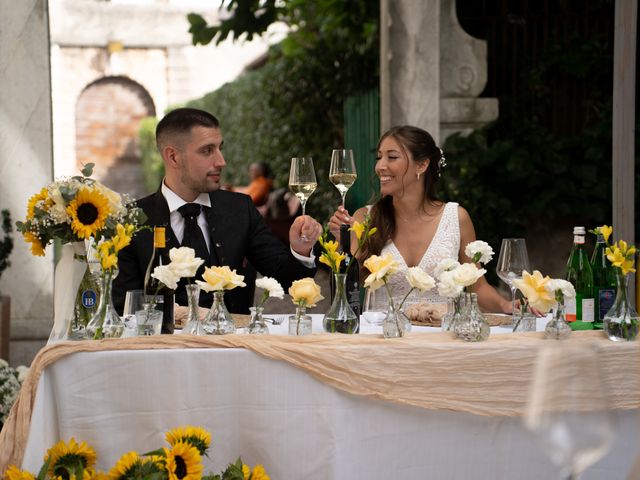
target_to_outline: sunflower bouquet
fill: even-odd
[[[263,466],[257,465],[251,468],[239,458],[219,474],[203,474],[204,467],[202,461],[211,443],[211,433],[200,427],[182,426],[165,433],[165,438],[168,446],[142,454],[132,451],[124,454],[108,472],[96,471],[97,454],[86,442],[79,443],[73,438],[68,442],[61,441],[48,450],[45,456],[44,463],[37,477],[28,471],[24,471],[13,465],[9,467],[5,473],[5,480],[32,480],[65,479],[78,478],[86,480],[96,479],[123,480],[134,478],[160,480],[191,479],[216,480],[271,480]]]
[[[145,217],[141,209],[133,206],[126,195],[121,195],[95,180],[90,178],[94,164],[88,163],[81,171],[82,175],[58,180],[43,188],[28,200],[26,221],[16,223],[18,231],[21,232],[26,242],[31,244],[32,255],[44,256],[46,247],[55,240],[59,240],[63,244],[91,239],[110,238],[117,234],[117,225],[140,225],[144,223]]]

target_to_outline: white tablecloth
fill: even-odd
[[[239,455],[248,464],[263,463],[273,480],[330,479],[538,479],[557,478],[558,472],[538,447],[535,440],[523,427],[519,418],[477,416],[469,414],[426,410],[343,393],[317,380],[288,363],[267,359],[246,349],[133,350],[75,353],[47,367],[39,381],[23,467],[37,473],[47,448],[62,438],[86,441],[97,450],[99,469],[110,468],[121,455],[131,450],[142,452],[164,445],[164,432],[174,427],[187,424],[202,426],[210,431],[213,439],[209,457],[205,462],[205,472],[219,472]],[[617,412],[617,436],[611,452],[584,475],[583,479],[626,479],[638,450],[638,410]]]

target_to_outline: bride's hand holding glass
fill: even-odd
[[[329,230],[334,236],[335,238],[339,238],[340,230],[340,226],[345,224],[349,225],[353,225],[353,219],[346,208],[340,205],[331,217],[328,222]]]

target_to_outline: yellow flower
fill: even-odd
[[[623,275],[636,271],[634,267],[634,259],[636,251],[635,246],[629,246],[624,240],[619,240],[619,241],[606,249],[605,252],[609,261],[616,267],[620,269]]]
[[[208,292],[215,291],[230,290],[239,287],[243,287],[247,285],[243,282],[244,276],[236,274],[236,269],[232,270],[227,266],[215,266],[211,267],[206,267],[202,277],[206,282],[198,281],[195,282],[200,285],[202,289]]]
[[[97,248],[98,256],[101,266],[104,271],[109,270],[117,266],[118,262],[118,258],[115,252],[113,242],[114,241],[108,240],[99,244]]]
[[[605,243],[608,243],[608,240],[613,230],[611,226],[603,225],[597,228],[599,232],[603,237],[605,241]]]
[[[112,239],[115,250],[117,252],[121,250],[130,244],[133,233],[135,228],[134,225],[128,224],[124,225],[120,224],[117,224],[116,229],[117,233]]]
[[[44,248],[39,238],[34,234],[28,231],[23,232],[23,237],[26,242],[31,243],[31,251],[32,255],[39,256],[44,256],[45,252]]]
[[[338,252],[338,243],[335,241],[325,241],[321,238],[319,241],[320,245],[323,247],[324,251],[320,256],[320,262],[325,264],[331,268],[333,272],[338,272],[342,262],[345,258],[345,254]]]
[[[316,303],[324,298],[321,294],[320,286],[311,278],[307,277],[293,282],[288,291],[289,294],[292,298],[293,303],[307,307],[314,307]]]
[[[243,464],[242,467],[242,471],[244,479],[245,480],[249,480],[251,472],[251,470],[249,466],[245,464]]]
[[[29,472],[21,470],[17,467],[15,465],[11,465],[5,472],[5,480],[35,480],[35,476]]]
[[[197,448],[187,443],[180,442],[176,442],[171,449],[164,448],[166,460],[166,466],[169,480],[180,480],[184,479],[191,480],[198,480],[202,477],[203,467],[201,460],[201,456]]]
[[[34,195],[28,200],[27,211],[27,220],[33,219],[35,212],[36,207],[39,202],[49,200],[48,204],[50,202],[48,194],[48,190],[45,186],[40,192]]]
[[[375,255],[370,256],[364,263],[364,267],[368,269],[371,273],[365,280],[364,287],[374,290],[382,286],[388,276],[393,274],[398,270],[399,266],[398,262],[395,261],[390,253],[388,253],[381,256]]]
[[[94,235],[105,226],[106,219],[111,212],[108,201],[104,196],[94,189],[82,188],[78,192],[75,198],[69,204],[67,208],[67,212],[71,220],[71,227],[74,233],[80,238],[87,239]]]
[[[55,476],[59,475],[58,469],[61,465],[72,466],[77,466],[80,462],[85,470],[91,469],[96,464],[96,454],[94,450],[84,442],[78,443],[72,437],[67,445],[63,440],[59,442],[48,450],[45,456],[45,461],[49,460],[49,472],[51,476]]]
[[[356,236],[357,239],[360,240],[363,232],[365,231],[366,225],[360,223],[356,221],[355,220],[353,224],[350,228],[350,230],[354,232]]]
[[[185,426],[176,428],[166,433],[165,438],[170,445],[174,445],[178,442],[188,443],[197,448],[200,454],[204,455],[206,451],[209,447],[211,442],[211,437],[210,433],[201,427],[191,426]]]
[[[131,451],[121,456],[112,469],[108,472],[108,476],[110,480],[117,480],[122,479],[128,476],[132,469],[140,462],[140,458],[137,452]]]
[[[543,277],[541,273],[536,270],[531,274],[525,270],[522,279],[514,279],[513,283],[523,294],[528,300],[531,306],[543,312],[548,312],[556,303],[554,292],[550,292],[545,285],[552,280],[547,276]]]
[[[254,467],[254,468],[250,478],[252,480],[270,480],[270,478],[267,474],[263,466],[259,464]]]

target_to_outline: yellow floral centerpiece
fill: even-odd
[[[50,341],[69,338],[76,333],[83,337],[84,330],[97,304],[97,296],[87,266],[87,244],[95,245],[103,239],[111,239],[121,235],[117,227],[133,228],[131,235],[146,219],[141,209],[134,206],[126,195],[122,196],[90,177],[93,169],[91,162],[82,169],[82,175],[56,180],[28,199],[26,220],[15,223],[25,241],[30,244],[32,255],[44,256],[46,247],[55,241],[63,245],[61,258],[57,265],[55,278],[54,325]],[[100,261],[104,266],[114,259],[107,255]]]
[[[348,297],[358,296],[359,302],[359,288],[356,292],[357,282],[346,284],[350,269],[358,263],[353,261],[367,240],[376,233],[377,229],[370,226],[370,219],[367,215],[362,223],[355,221],[348,231],[353,232],[357,240],[357,247],[355,252],[340,252],[338,241],[329,239],[328,225],[324,230],[318,241],[322,251],[319,261],[329,267],[332,271],[335,288],[335,293],[332,303],[323,320],[324,330],[328,332],[349,333],[357,333],[359,329],[359,312],[355,312],[351,307]]]
[[[629,244],[623,240],[619,240],[606,248],[605,252],[608,259],[616,270],[617,285],[616,298],[612,307],[605,315],[604,320],[604,330],[610,340],[617,341],[628,341],[635,340],[638,334],[638,315],[636,311],[628,300],[627,292],[628,282],[627,276],[636,271],[634,267],[636,260],[637,251],[635,246]]]
[[[296,314],[289,317],[289,334],[295,336],[310,334],[312,330],[312,320],[310,316],[306,314],[306,308],[314,307],[317,303],[324,298],[321,294],[321,288],[313,279],[307,277],[293,282],[288,291],[295,306],[296,304]]]
[[[201,330],[190,332],[197,335],[208,334],[214,334],[218,335],[234,333],[236,329],[235,324],[224,303],[224,292],[239,287],[245,287],[244,276],[237,274],[235,269],[231,269],[227,266],[214,266],[206,268],[202,276],[203,280],[197,280],[196,282],[205,292],[213,292],[213,302],[209,311],[203,321]]]
[[[142,454],[132,451],[125,453],[108,472],[96,471],[97,453],[85,442],[78,443],[73,437],[67,442],[61,441],[48,450],[45,456],[44,463],[37,477],[30,472],[21,470],[14,465],[9,466],[4,476],[5,480],[66,480],[70,479],[97,480],[118,480],[141,479],[168,480],[271,480],[262,465],[255,465],[252,469],[239,458],[219,474],[203,474],[204,468],[202,460],[211,445],[211,434],[201,427],[182,426],[165,433],[165,438],[168,446]]]
[[[368,269],[371,273],[365,278],[364,286],[373,291],[383,286],[385,287],[389,301],[388,311],[383,323],[383,337],[390,338],[402,337],[411,330],[411,323],[401,310],[408,296],[416,289],[422,292],[432,289],[436,284],[434,279],[422,269],[418,267],[413,267],[409,268],[405,277],[411,288],[397,305],[394,303],[393,294],[389,285],[388,280],[390,276],[397,272],[400,266],[394,259],[392,254],[388,253],[381,256],[373,255],[364,261],[364,267]]]

